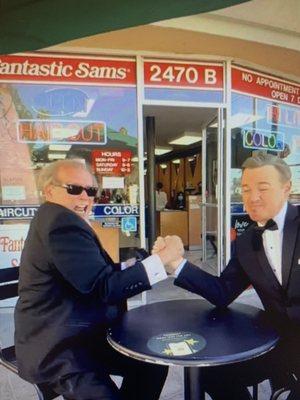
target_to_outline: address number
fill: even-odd
[[[164,71],[158,64],[153,64],[150,68],[150,74],[151,72],[150,81],[153,82],[163,82],[165,81],[173,83],[184,83],[195,84],[199,79],[199,71],[195,67],[189,66],[190,67],[182,66],[168,66]],[[217,80],[216,74],[216,70],[208,68],[204,69],[204,74],[203,78],[205,84],[216,84]]]

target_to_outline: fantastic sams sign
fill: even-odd
[[[126,59],[93,58],[62,56],[28,55],[10,55],[8,56],[0,56],[0,77],[1,81],[16,81],[43,82],[91,84],[101,85],[136,86],[136,64],[134,60]],[[211,63],[187,63],[158,60],[160,61],[147,60],[144,64],[144,82],[146,86],[159,87],[168,87],[195,88],[209,90],[222,90],[224,83],[223,75],[224,75],[223,65]]]
[[[136,65],[134,60],[120,59],[99,58],[67,57],[61,56],[57,57],[30,55],[12,55],[8,56],[0,56],[0,79],[8,81],[31,81],[64,83],[68,82],[84,84],[92,84],[126,86],[132,86],[136,84]]]
[[[6,82],[43,83],[66,85],[73,83],[76,87],[53,87],[50,91],[49,88],[40,91],[38,98],[33,100],[36,110],[46,108],[47,112],[43,118],[18,119],[18,141],[28,143],[41,143],[48,144],[52,143],[67,144],[84,144],[105,145],[107,140],[107,131],[105,121],[71,118],[75,114],[88,114],[88,108],[89,100],[86,94],[78,88],[79,85],[105,86],[115,86],[120,87],[136,85],[136,64],[134,60],[124,59],[73,57],[38,55],[20,55],[0,56],[0,80]]]

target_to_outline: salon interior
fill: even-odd
[[[205,263],[207,270],[215,274],[218,274],[218,206],[217,202],[218,156],[218,110],[213,108],[184,107],[172,106],[146,105],[143,110],[144,120],[144,142],[145,158],[144,162],[145,186],[145,204],[146,236],[150,247],[156,236],[177,235],[181,237],[188,257],[198,263],[201,261]],[[158,182],[161,187],[159,191],[166,193],[162,196],[166,201],[160,202],[157,187]],[[154,158],[155,162],[150,162]]]

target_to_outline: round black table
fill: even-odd
[[[227,308],[217,308],[204,300],[174,300],[154,303],[135,308],[125,313],[121,320],[111,327],[108,333],[108,341],[116,350],[130,357],[147,362],[165,365],[182,365],[185,369],[185,400],[203,399],[205,394],[201,390],[201,367],[205,367],[221,365],[244,361],[257,357],[273,349],[280,338],[271,326],[265,312],[249,305],[234,303]]]

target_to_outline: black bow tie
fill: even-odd
[[[261,232],[262,233],[266,230],[270,230],[275,231],[273,230],[278,230],[278,226],[276,222],[272,219],[269,219],[265,225],[263,226],[256,226],[255,229],[257,232]]]
[[[258,251],[262,249],[263,245],[262,235],[265,231],[266,230],[272,230],[270,231],[278,230],[278,226],[276,222],[272,219],[269,219],[265,225],[263,226],[255,226],[253,235],[252,240],[253,249],[256,251]]]

